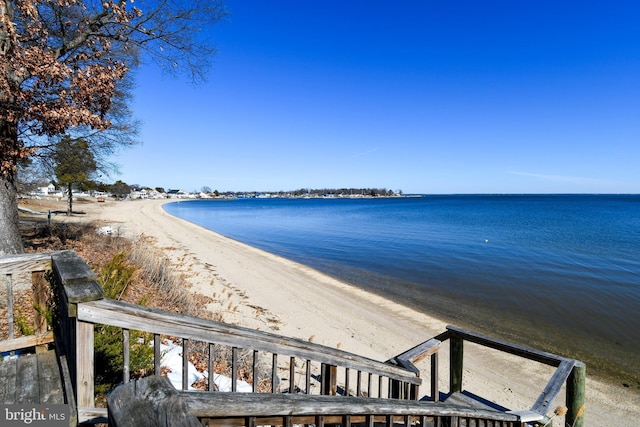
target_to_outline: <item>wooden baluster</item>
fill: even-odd
[[[215,372],[215,357],[214,350],[215,344],[209,342],[208,349],[208,391],[215,391],[216,389],[214,378]]]
[[[306,364],[306,381],[305,385],[306,389],[306,394],[310,394],[311,393],[310,388],[311,390],[311,360],[307,359]]]
[[[438,365],[439,361],[438,356],[439,352],[436,352],[431,355],[431,394],[433,402],[439,402],[439,369]]]
[[[130,335],[128,329],[122,328],[123,346],[123,377],[122,379],[125,384],[130,381]]]
[[[182,356],[182,390],[188,390],[188,362],[189,364],[188,355],[189,339],[183,337],[182,344],[183,349]]]
[[[389,379],[389,398],[397,399],[401,399],[402,397],[402,385],[401,381]]]
[[[161,375],[161,338],[160,334],[154,334],[154,373],[157,377]]]
[[[295,357],[290,357],[289,370],[289,393],[293,394],[294,392],[295,394]]]
[[[321,366],[321,374],[322,382],[321,395],[330,395],[335,396],[337,393],[337,367],[333,365],[323,364]]]
[[[278,355],[274,353],[272,357],[272,393],[276,393],[276,387],[278,379],[277,370],[277,361]]]
[[[252,377],[253,381],[252,388],[253,393],[257,393],[258,391],[258,384],[259,380],[258,375],[258,366],[259,352],[256,350],[253,351],[252,372]]]
[[[350,374],[350,370],[349,368],[345,368],[345,379],[344,396],[349,396],[350,378],[349,379]]]
[[[231,386],[231,391],[236,393],[237,389],[238,361],[238,348],[236,347],[232,347],[232,363]]]

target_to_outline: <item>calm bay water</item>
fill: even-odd
[[[455,324],[586,361],[591,371],[610,376],[633,387],[640,387],[640,195],[571,195],[471,196],[427,196],[416,198],[365,199],[240,199],[232,201],[192,201],[164,205],[167,212],[232,238],[307,265],[340,279],[388,296],[412,307],[443,318]]]

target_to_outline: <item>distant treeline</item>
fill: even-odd
[[[226,196],[245,197],[294,197],[298,198],[303,197],[392,197],[403,195],[402,190],[395,191],[384,188],[350,188],[330,189],[326,188],[320,189],[303,189],[305,188],[291,191],[261,192],[232,192],[220,193]]]

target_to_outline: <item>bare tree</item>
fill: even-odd
[[[17,192],[17,167],[20,160],[44,153],[66,133],[86,138],[98,162],[104,161],[118,146],[128,143],[127,137],[134,133],[135,124],[128,120],[126,105],[130,72],[145,58],[150,58],[170,73],[186,73],[191,80],[198,81],[206,74],[208,61],[215,50],[204,36],[206,27],[219,22],[226,15],[221,0],[108,0],[0,0],[0,255],[23,252],[18,227]]]

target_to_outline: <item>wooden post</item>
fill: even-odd
[[[464,343],[463,339],[453,335],[450,339],[450,393],[462,392],[462,386],[464,347]]]
[[[567,380],[566,393],[566,400],[568,409],[565,420],[566,424],[572,427],[584,427],[585,396],[585,390],[586,368],[585,364],[581,362],[577,362]]]
[[[94,331],[93,324],[80,321],[76,321],[76,341],[75,345],[76,365],[76,400],[78,408],[92,408],[95,406],[94,397]]]
[[[69,359],[71,374],[75,387],[77,408],[95,408],[94,393],[94,368],[94,327],[92,323],[80,321],[76,318],[78,304],[85,302],[103,299],[103,290],[97,282],[96,275],[86,263],[73,251],[58,251],[51,255],[52,270],[56,280],[57,288],[56,292],[59,296],[60,333],[64,343],[65,352],[69,355],[73,355],[73,359]]]

